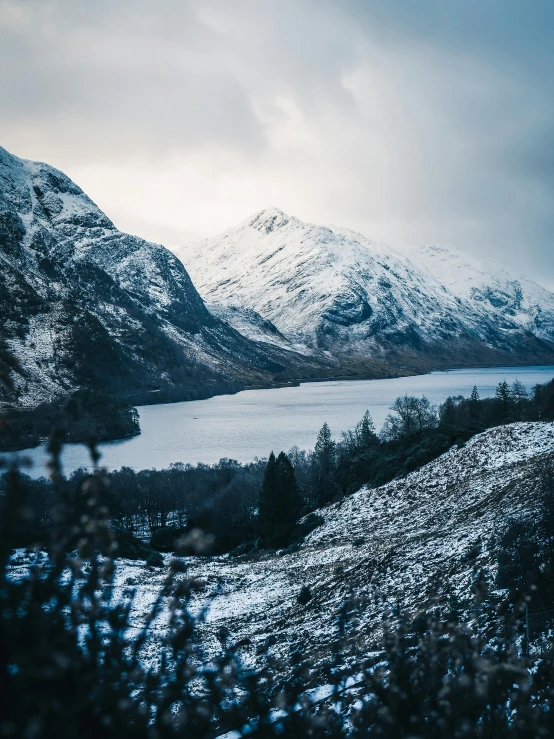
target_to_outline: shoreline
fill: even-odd
[[[342,374],[331,376],[270,382],[244,386],[232,391],[218,392],[200,397],[165,401],[153,398],[152,402],[143,402],[133,405],[134,409],[158,405],[170,405],[208,400],[212,398],[237,395],[243,392],[249,391],[279,389],[298,387],[311,384],[341,382],[373,381],[397,379],[430,375],[434,373],[446,373],[467,370],[477,370],[490,368],[492,370],[544,367],[554,366],[549,364],[505,364],[493,365],[486,363],[471,365],[466,365],[444,368],[440,366],[423,371],[419,371],[407,368],[399,368],[398,372],[380,373],[376,377],[374,373],[360,374],[355,376]],[[42,437],[37,442],[29,446],[28,442],[12,446],[8,449],[0,449],[0,454],[11,454],[35,449],[48,441],[48,437]],[[134,433],[102,439],[97,443],[114,443],[127,441],[140,435],[142,431]],[[30,406],[15,406],[11,405],[8,407],[20,410],[24,408],[32,410]],[[129,395],[118,398],[121,402],[128,402]],[[66,444],[79,443],[84,443],[81,441],[67,440]]]
[[[210,399],[193,405],[189,403],[152,405],[140,409],[142,434],[132,438],[107,441],[98,446],[102,457],[101,466],[111,470],[129,467],[137,471],[143,469],[169,469],[174,463],[215,465],[226,459],[246,464],[266,457],[269,449],[313,449],[314,442],[323,422],[329,422],[334,432],[334,439],[339,440],[343,430],[353,429],[367,409],[371,412],[377,431],[381,428],[396,398],[406,394],[419,398],[424,394],[436,408],[450,395],[468,398],[475,384],[482,398],[494,398],[498,383],[507,380],[511,385],[517,378],[529,389],[551,383],[554,376],[554,365],[506,365],[498,368],[463,368],[378,381],[369,380],[357,385],[351,382],[305,383],[293,390],[283,389],[283,393],[253,393]],[[45,444],[35,448],[27,448],[0,456],[5,470],[10,463],[19,464],[26,459],[32,467],[23,472],[36,479],[48,476]],[[90,455],[82,444],[68,443],[63,449],[62,464],[65,476],[69,476],[78,468],[91,469]]]
[[[325,376],[321,377],[248,385],[231,392],[219,392],[199,398],[180,400],[158,401],[150,403],[138,403],[135,407],[139,408],[154,405],[168,405],[185,402],[187,403],[210,399],[216,397],[236,395],[242,392],[257,390],[282,389],[288,387],[298,387],[312,383],[372,381],[398,379],[428,375],[435,373],[452,372],[464,370],[495,369],[509,369],[541,367],[554,367],[554,364],[497,364],[483,363],[448,367],[438,366],[434,368],[420,371],[407,368],[403,371],[376,376],[372,374],[354,376],[350,375]]]

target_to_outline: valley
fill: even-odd
[[[456,612],[457,623],[471,622],[477,573],[492,602],[503,606],[533,580],[540,583],[529,597],[535,608],[551,605],[548,552],[543,537],[553,457],[554,296],[536,284],[456,250],[435,246],[401,252],[347,229],[308,224],[270,207],[219,236],[172,251],[119,230],[71,179],[49,165],[23,160],[0,148],[0,444],[7,473],[0,477],[4,589],[15,602],[28,591],[39,605],[30,633],[50,633],[35,624],[57,614],[43,607],[43,587],[51,590],[64,615],[52,628],[65,632],[65,614],[90,621],[89,637],[101,630],[104,642],[121,644],[141,687],[144,667],[152,667],[160,696],[176,679],[195,682],[193,702],[198,700],[197,665],[212,671],[224,644],[239,672],[236,684],[223,666],[232,704],[250,690],[236,687],[253,673],[273,717],[274,681],[289,680],[295,654],[307,665],[299,683],[304,691],[329,689],[333,674],[360,672],[360,659],[383,659],[387,630]],[[523,577],[510,571],[510,540],[516,534],[534,553]],[[20,638],[22,605],[8,617]],[[107,636],[116,611],[127,626]],[[170,665],[187,663],[186,679]],[[24,653],[34,637],[26,635],[19,644]],[[75,661],[89,658],[78,643]],[[272,678],[258,678],[271,664]],[[97,592],[106,611],[96,610]]]
[[[554,2],[300,2],[0,0],[0,739],[554,739],[554,156]]]

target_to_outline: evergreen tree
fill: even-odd
[[[260,498],[259,512],[260,532],[266,543],[281,544],[286,541],[299,516],[301,505],[301,501],[293,466],[287,455],[282,451],[276,459],[273,451],[269,457],[265,472]]]
[[[366,449],[373,446],[379,441],[375,431],[375,427],[371,415],[367,409],[361,421],[356,425],[356,434],[358,446],[362,449]]]
[[[276,510],[278,525],[288,533],[295,524],[300,513],[301,505],[301,500],[293,466],[288,456],[282,451],[277,458],[278,488],[278,494]]]
[[[440,421],[443,426],[452,426],[456,424],[456,406],[451,396],[449,396],[446,400],[441,406],[439,411]]]
[[[469,410],[470,420],[475,423],[481,420],[481,413],[482,409],[480,396],[478,391],[477,386],[474,386],[471,393],[469,404]]]
[[[335,494],[336,486],[333,478],[335,467],[336,444],[332,439],[331,432],[327,423],[325,421],[318,435],[313,456],[314,460],[314,470],[315,476],[314,485],[315,501],[317,506],[324,506],[332,500]]]
[[[259,520],[260,532],[263,538],[270,536],[275,522],[275,514],[276,502],[278,494],[278,475],[277,462],[273,450],[268,458],[268,462],[265,470],[259,505]]]
[[[331,431],[327,423],[325,421],[318,435],[315,447],[315,453],[320,461],[329,467],[331,467],[335,451],[335,443],[332,439]]]
[[[502,420],[505,421],[508,419],[511,403],[510,390],[508,383],[504,380],[498,384],[495,393],[495,398],[499,407]]]

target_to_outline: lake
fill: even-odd
[[[296,387],[243,391],[234,395],[219,396],[205,400],[139,407],[141,435],[128,440],[101,444],[102,464],[111,469],[127,466],[137,469],[164,468],[175,462],[213,463],[226,456],[244,463],[267,456],[270,451],[288,451],[294,444],[303,449],[313,449],[319,429],[326,420],[337,440],[343,430],[352,429],[368,408],[378,430],[387,416],[391,403],[400,395],[426,396],[433,403],[441,403],[450,395],[469,395],[475,384],[482,397],[492,396],[498,383],[505,380],[511,383],[517,379],[529,388],[554,378],[554,367],[519,367],[466,369],[438,372],[407,378],[306,383]],[[87,451],[82,445],[69,444],[64,448],[63,457],[64,472],[68,474],[89,462]],[[18,454],[32,459],[33,467],[29,472],[35,478],[45,473],[45,447],[41,446]]]

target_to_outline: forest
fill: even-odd
[[[315,511],[356,491],[363,485],[375,487],[415,470],[488,428],[515,421],[554,420],[554,384],[554,380],[528,391],[520,382],[499,384],[494,397],[481,399],[475,387],[470,397],[449,397],[440,407],[433,407],[426,398],[404,396],[396,399],[380,433],[376,432],[368,411],[354,429],[344,433],[339,441],[334,441],[329,425],[323,424],[312,452],[293,448],[247,464],[224,458],[214,465],[173,464],[169,469],[135,471],[126,467],[106,474],[106,504],[120,533],[120,556],[149,558],[152,563],[162,561],[158,553],[174,551],[179,541],[195,528],[204,531],[212,543],[206,554],[232,553],[240,555],[262,548],[298,547],[303,539],[321,520]],[[32,519],[17,528],[19,545],[31,545],[49,524],[57,488],[49,479],[34,480],[19,474],[33,513]],[[69,496],[89,478],[89,472],[79,470],[63,483]],[[64,439],[53,435],[50,449],[57,451]],[[5,478],[0,484],[0,494],[6,484]]]

